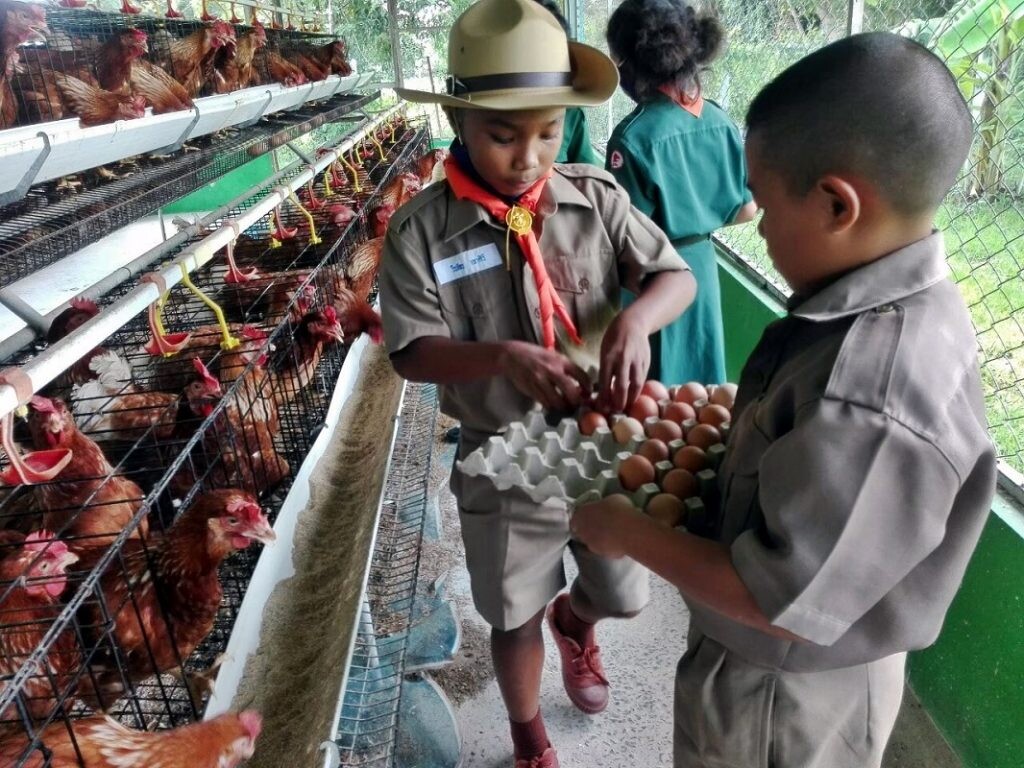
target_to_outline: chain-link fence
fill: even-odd
[[[950,268],[968,304],[977,331],[988,416],[999,454],[1011,470],[1024,473],[1024,0],[864,0],[861,24],[864,30],[887,30],[911,36],[940,55],[955,75],[975,118],[975,137],[968,163],[938,214],[937,226],[945,232]],[[727,28],[728,48],[703,77],[705,93],[722,105],[741,126],[748,106],[761,87],[784,68],[810,52],[849,33],[849,0],[720,0],[712,5]],[[789,290],[773,267],[753,222],[720,231],[721,240],[783,291]],[[607,0],[581,0],[581,39],[603,48],[608,17],[618,2]],[[635,105],[620,91],[606,107],[591,111],[590,119],[595,141],[606,141],[613,128]]]

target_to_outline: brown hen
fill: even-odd
[[[133,768],[235,768],[254,754],[256,741],[262,728],[260,716],[255,711],[244,711],[238,714],[225,714],[210,720],[164,731],[150,732],[132,730],[106,716],[96,715],[64,723],[54,721],[38,735],[39,740],[53,756],[48,759],[43,757],[43,752],[32,745],[23,733],[11,730],[0,736],[0,766],[19,766],[25,768]]]
[[[49,532],[33,533],[26,537],[12,531],[2,531],[0,535],[2,546],[0,565],[0,614],[0,696],[4,691],[8,680],[18,672],[41,643],[61,609],[59,599],[67,585],[66,567],[79,560],[62,541],[54,540]],[[81,657],[72,629],[58,635],[47,655],[45,665],[39,663],[22,687],[22,694],[32,718],[41,719],[48,716],[81,663]],[[0,721],[16,718],[17,714],[11,706],[0,713]]]
[[[104,573],[99,585],[114,622],[112,635],[120,651],[121,666],[112,658],[97,658],[91,666],[98,707],[107,710],[123,692],[122,672],[132,683],[179,667],[212,629],[223,595],[217,571],[222,561],[233,552],[245,549],[255,542],[270,544],[277,538],[254,496],[235,487],[202,493],[162,536],[154,535],[145,543],[138,541],[127,542],[117,563]],[[90,605],[87,626],[103,626],[103,619],[98,605]],[[98,555],[83,557],[80,568],[84,573],[95,565]]]
[[[29,426],[34,447],[38,450],[62,448],[72,450],[72,459],[55,480],[34,486],[39,506],[44,511],[43,526],[69,539],[72,549],[81,556],[87,549],[105,547],[129,524],[141,506],[144,495],[138,485],[125,477],[115,476],[113,468],[98,445],[79,430],[71,413],[63,401],[36,396],[30,401]],[[149,530],[147,520],[143,518],[130,535],[135,539]]]

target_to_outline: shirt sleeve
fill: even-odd
[[[579,118],[569,150],[570,162],[584,163],[603,168],[603,162],[594,149],[589,132],[588,124],[585,112],[579,109]]]
[[[429,336],[451,337],[450,329],[442,314],[436,282],[427,249],[407,235],[389,228],[386,234],[379,276],[379,290],[386,349],[392,355],[400,351],[419,338]]]
[[[808,407],[791,432],[768,447],[758,466],[759,498],[765,521],[765,528],[747,530],[732,543],[731,555],[740,576],[772,623],[816,644],[830,646],[898,584],[944,540],[947,520],[961,482],[954,468],[930,441],[884,414],[840,400],[822,400]]]
[[[652,175],[625,145],[615,133],[607,145],[606,168],[628,195],[632,205],[649,217],[653,217],[657,206],[657,195],[652,183]]]
[[[689,270],[689,267],[672,246],[664,232],[645,214],[631,205],[629,196],[622,187],[615,185],[608,199],[606,224],[617,254],[620,284],[633,293],[639,295],[645,279],[650,275],[661,272]]]

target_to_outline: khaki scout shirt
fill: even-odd
[[[446,183],[431,184],[393,216],[385,241],[379,278],[382,314],[387,348],[394,355],[422,336],[437,336],[466,341],[526,340],[536,343],[541,336],[538,296],[533,275],[513,237],[509,243],[506,269],[506,228],[475,202],[456,199]],[[554,321],[561,350],[586,372],[596,374],[603,333],[619,310],[621,286],[638,293],[645,278],[652,273],[688,269],[659,228],[631,206],[627,195],[606,172],[586,165],[556,165],[538,204],[539,245],[550,278],[571,315],[586,345],[580,347],[565,339],[560,322]],[[465,384],[442,387],[441,409],[473,432],[493,433],[529,412],[534,403],[502,376]]]
[[[720,477],[722,503],[716,538],[729,545],[738,573],[772,623],[810,641],[801,644],[774,639],[693,604],[693,626],[751,662],[798,671],[844,667],[927,646],[935,640],[990,510],[996,477],[995,453],[987,433],[973,328],[960,294],[948,278],[941,235],[935,234],[847,275],[806,300],[793,300],[788,316],[769,326],[742,373],[734,423]]]

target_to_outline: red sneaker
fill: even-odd
[[[516,758],[514,768],[560,768],[558,759],[554,748],[550,747],[540,755],[528,759],[520,758]]]
[[[599,647],[594,643],[583,648],[573,639],[563,634],[557,626],[556,609],[560,602],[569,600],[568,594],[564,593],[555,598],[549,606],[546,613],[548,624],[561,656],[563,683],[568,697],[576,707],[588,714],[597,714],[606,709],[609,699],[609,683],[604,673]]]

